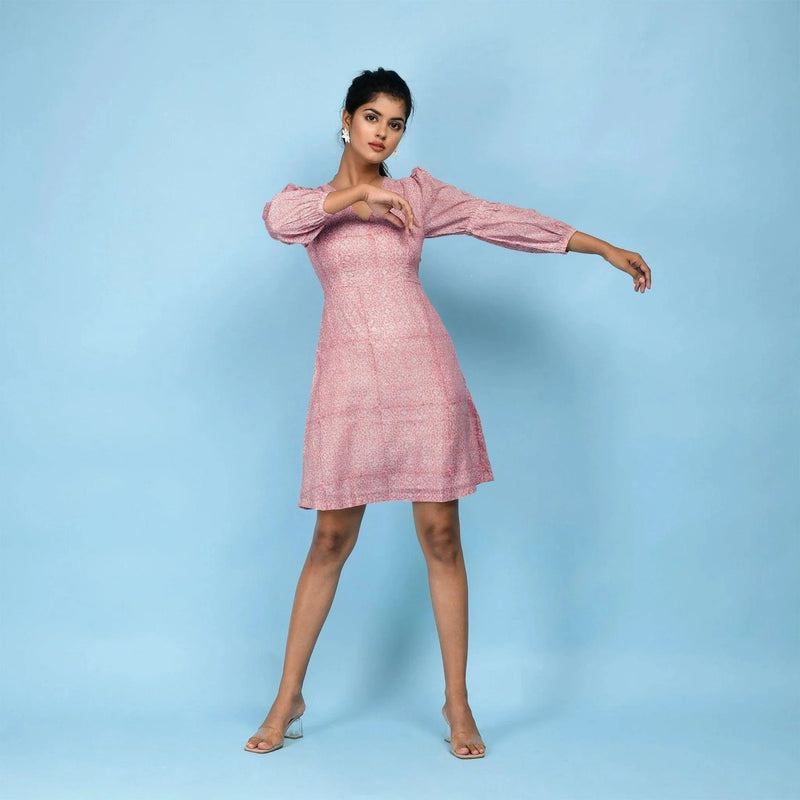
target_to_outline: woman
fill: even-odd
[[[394,70],[364,71],[350,86],[342,115],[343,156],[333,180],[314,189],[289,184],[264,207],[263,219],[270,235],[285,243],[303,243],[324,290],[324,303],[305,431],[300,507],[318,510],[313,539],[299,580],[290,620],[283,672],[277,696],[264,722],[244,747],[250,752],[267,753],[281,748],[285,737],[300,738],[305,707],[301,689],[313,648],[330,608],[344,562],[353,549],[367,503],[389,500],[410,500],[416,532],[426,560],[432,604],[442,652],[445,682],[444,714],[452,754],[460,758],[481,758],[486,750],[468,703],[466,681],[468,625],[467,581],[460,539],[458,499],[476,491],[476,484],[493,480],[480,421],[458,364],[451,339],[418,281],[419,259],[424,238],[463,233],[508,248],[535,253],[594,252],[633,277],[634,291],[644,292],[651,284],[650,270],[639,254],[620,249],[537,211],[482,200],[441,181],[417,166],[408,178],[392,179],[383,164],[402,140],[413,105],[408,87]]]

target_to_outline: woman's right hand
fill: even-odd
[[[405,227],[408,233],[411,233],[412,227],[419,224],[407,199],[400,194],[371,185],[366,185],[362,199],[369,207],[372,213],[389,221],[397,227]],[[399,209],[403,214],[405,222],[392,212],[391,209]]]

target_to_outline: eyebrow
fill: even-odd
[[[365,110],[373,112],[379,116],[384,116],[377,109],[371,108],[367,108],[369,109],[365,109]],[[405,122],[404,118],[400,117],[394,117],[390,119],[393,120],[398,120],[404,122]]]

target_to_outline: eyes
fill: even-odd
[[[396,121],[390,122],[390,126],[393,130],[398,131],[403,131],[403,123]],[[367,113],[364,118],[370,121],[377,121],[377,116],[372,113]]]

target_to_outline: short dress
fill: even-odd
[[[477,484],[494,480],[480,420],[457,359],[451,338],[419,281],[419,266],[424,239],[462,233],[505,248],[535,253],[564,253],[575,227],[532,209],[484,200],[444,182],[417,165],[405,179],[384,178],[382,186],[407,198],[419,223],[411,233],[376,215],[364,221],[351,206],[332,214],[323,210],[324,197],[335,188],[328,183],[311,189],[290,183],[265,205],[262,217],[270,235],[281,242],[302,244],[321,283],[324,299],[305,427],[299,508],[324,510],[341,509],[377,501],[449,501],[475,492]],[[401,211],[391,211],[403,220]]]

